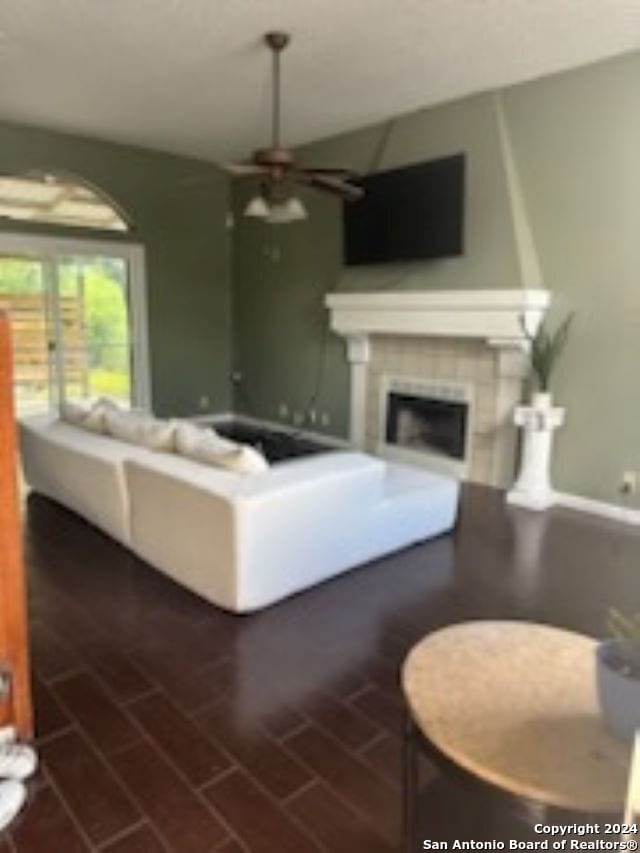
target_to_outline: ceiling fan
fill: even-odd
[[[334,195],[346,201],[356,200],[362,196],[363,190],[349,181],[357,176],[352,170],[344,168],[315,168],[298,164],[291,150],[281,143],[281,77],[280,73],[281,55],[290,42],[290,34],[279,31],[266,33],[264,40],[272,55],[273,88],[272,93],[272,135],[270,147],[255,150],[249,162],[225,164],[221,167],[234,176],[255,176],[260,178],[260,193],[250,200],[244,215],[261,218],[272,223],[285,223],[307,218],[307,213],[302,201],[292,193],[293,184],[297,184]]]

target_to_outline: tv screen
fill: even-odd
[[[365,193],[360,200],[344,204],[344,261],[349,266],[456,256],[463,253],[465,157],[462,153],[403,168],[368,175],[359,182]]]

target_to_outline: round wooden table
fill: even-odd
[[[630,759],[630,746],[608,735],[601,720],[596,694],[594,640],[574,632],[528,622],[480,621],[449,626],[426,637],[411,650],[403,666],[402,682],[409,713],[405,749],[406,848],[413,851],[416,825],[417,769],[416,747],[425,744],[446,762],[502,792],[549,807],[585,813],[622,814]]]

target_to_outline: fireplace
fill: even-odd
[[[513,409],[520,401],[528,365],[523,327],[537,329],[549,303],[549,293],[538,288],[509,290],[438,290],[331,293],[326,300],[331,313],[331,328],[346,339],[350,373],[350,438],[354,445],[372,453],[407,464],[448,471],[467,480],[502,487],[513,484],[517,435],[513,422]]]
[[[406,462],[440,468],[462,476],[466,474],[469,451],[469,435],[472,389],[465,383],[445,382],[433,380],[406,380],[400,377],[385,376],[380,387],[381,398],[380,410],[383,421],[380,435],[384,438],[380,450],[383,454]]]

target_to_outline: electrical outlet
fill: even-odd
[[[280,419],[285,420],[289,419],[289,408],[286,402],[280,402],[278,409],[278,415]]]
[[[318,415],[317,411],[313,408],[309,408],[307,412],[307,416],[309,424],[316,424],[317,420],[317,415]]]
[[[327,412],[322,412],[320,416],[320,420],[321,426],[325,427],[329,427],[331,424],[331,415]]]
[[[297,411],[293,413],[293,422],[295,426],[300,426],[303,424],[304,420],[304,415],[301,411]]]
[[[237,385],[241,384],[243,377],[242,372],[236,369],[232,371],[231,376],[231,380],[232,384]]]
[[[623,472],[619,487],[620,494],[632,494],[636,493],[638,486],[638,471],[628,470]]]
[[[198,403],[200,410],[208,410],[210,406],[210,397],[205,394],[200,396]]]

